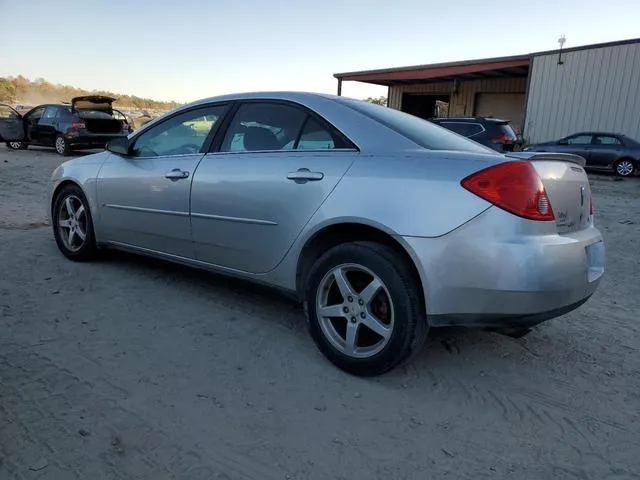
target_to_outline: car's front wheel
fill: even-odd
[[[71,147],[69,143],[63,136],[60,135],[56,137],[55,142],[55,148],[57,153],[63,156],[67,156],[71,154]]]
[[[77,185],[67,185],[61,189],[55,198],[52,209],[52,227],[56,243],[59,249],[67,258],[77,261],[85,261],[94,258],[97,251],[90,208],[83,192]]]
[[[624,158],[617,161],[614,166],[615,173],[620,176],[625,177],[633,175],[635,169],[635,165],[632,159]]]
[[[10,149],[15,150],[23,150],[28,148],[28,144],[24,142],[18,141],[15,141],[11,142],[6,142],[6,146]]]
[[[334,247],[317,260],[310,272],[305,287],[304,303],[311,335],[321,352],[337,367],[352,374],[365,376],[378,375],[390,370],[402,362],[423,345],[428,330],[420,290],[414,274],[407,261],[390,247],[370,242],[353,242]]]

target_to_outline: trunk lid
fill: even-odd
[[[586,163],[584,158],[574,154],[551,153],[518,152],[505,155],[510,158],[530,161],[536,170],[546,190],[555,218],[555,222],[559,234],[569,233],[588,228],[591,223],[591,191],[587,175],[583,167]]]
[[[85,110],[98,111],[107,113],[112,116],[113,112],[113,103],[116,99],[111,97],[98,95],[87,95],[85,96],[81,96],[75,97],[71,100],[72,112],[79,112]]]

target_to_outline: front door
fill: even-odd
[[[101,237],[108,241],[158,252],[193,259],[194,253],[190,230],[189,205],[191,184],[195,170],[210,142],[212,131],[227,108],[223,105],[193,109],[169,118],[145,131],[133,139],[130,156],[125,157],[110,153],[99,174],[97,189],[100,212]]]
[[[21,141],[25,138],[25,134],[22,116],[15,110],[9,106],[4,104],[0,104],[0,141],[9,142]]]
[[[34,108],[28,112],[24,115],[23,120],[25,131],[25,140],[31,143],[36,144],[40,144],[39,133],[39,128],[38,124],[43,115],[45,110],[45,106],[39,106]]]
[[[590,156],[592,148],[592,143],[593,135],[589,134],[578,134],[565,139],[566,143],[560,146],[559,151],[579,155],[585,158],[587,165],[590,165]]]
[[[253,102],[240,105],[217,152],[207,154],[199,165],[194,177],[191,200],[192,232],[198,260],[223,267],[254,273],[271,271],[284,257],[305,225],[327,197],[356,158],[357,150],[338,132],[318,118],[295,106],[279,103]]]

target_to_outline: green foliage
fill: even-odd
[[[369,97],[365,101],[379,105],[386,106],[387,104],[387,98],[383,96],[377,98]]]
[[[6,103],[20,103],[34,106],[41,103],[50,103],[69,102],[73,97],[91,94],[110,96],[117,99],[115,105],[121,107],[144,109],[169,110],[178,106],[178,102],[164,102],[127,95],[121,95],[106,91],[89,91],[66,85],[52,84],[41,78],[32,81],[20,75],[16,77],[0,77],[0,101]]]

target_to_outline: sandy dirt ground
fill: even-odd
[[[592,175],[597,221],[607,240],[608,271],[597,294],[579,310],[545,324],[518,340],[487,332],[449,329],[433,332],[422,353],[409,364],[374,380],[348,376],[330,365],[315,348],[303,325],[301,307],[268,291],[240,282],[115,252],[97,263],[77,264],[65,260],[57,250],[46,222],[46,181],[62,158],[47,150],[10,151],[0,145],[0,479],[259,479],[570,479],[640,479],[640,177],[617,182],[610,175]]]

